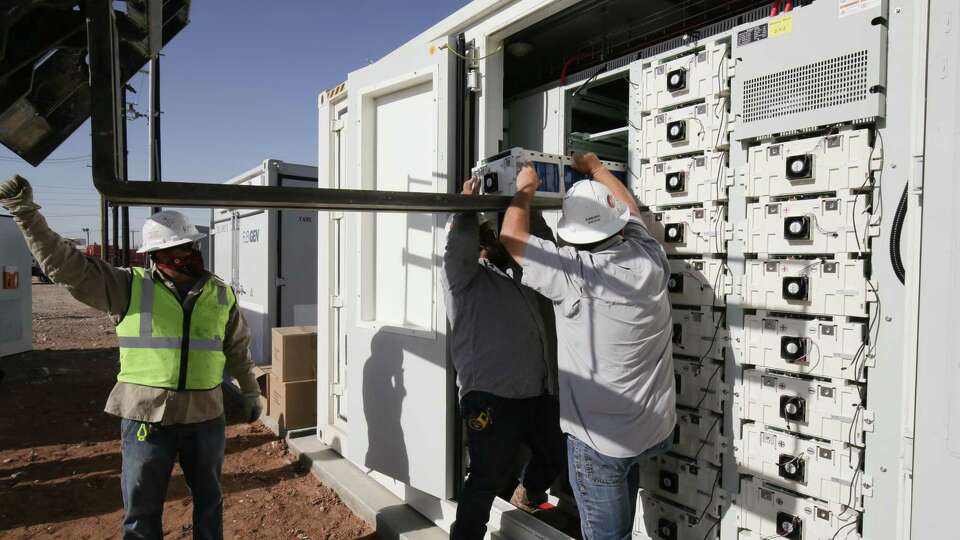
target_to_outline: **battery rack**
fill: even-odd
[[[630,66],[629,167],[640,173],[631,186],[644,210],[642,220],[670,258],[669,292],[673,308],[672,331],[678,422],[671,451],[643,465],[634,537],[656,540],[750,539],[829,540],[861,538],[864,498],[872,495],[863,463],[870,454],[865,442],[875,420],[867,399],[882,295],[871,275],[873,247],[883,215],[873,202],[882,180],[884,98],[885,28],[873,23],[884,9],[877,1],[854,13],[837,12],[836,4],[820,0],[772,17],[742,18],[702,30],[697,39],[676,40],[641,52]]]
[[[640,469],[641,490],[636,531],[641,538],[703,538],[719,533],[719,523],[733,499],[722,488],[724,468],[732,449],[731,416],[733,389],[726,366],[731,356],[726,304],[734,282],[726,258],[733,231],[728,220],[728,189],[734,180],[729,160],[731,122],[730,111],[730,36],[721,35],[630,64],[630,159],[632,168],[641,172],[632,189],[645,210],[641,217],[651,235],[661,242],[670,260],[669,292],[673,310],[672,341],[678,413],[678,424],[670,453],[654,458]]]

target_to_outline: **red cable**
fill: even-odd
[[[593,56],[594,53],[579,53],[571,57],[566,60],[563,65],[560,76],[560,83],[561,85],[565,84],[569,68],[576,62],[584,58],[588,57]]]
[[[770,17],[774,17],[778,15],[779,13],[780,0],[776,0],[771,4],[770,13]]]

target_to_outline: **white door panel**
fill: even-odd
[[[437,497],[448,498],[452,484],[452,454],[449,450],[453,399],[447,364],[444,309],[438,300],[438,265],[445,214],[380,213],[376,214],[347,214],[346,245],[354,248],[344,253],[347,263],[344,320],[346,335],[349,435],[348,458],[366,469],[376,471]],[[448,192],[451,175],[446,162],[447,147],[448,89],[446,52],[434,55],[439,64],[360,90],[356,95],[359,133],[351,134],[357,144],[361,188],[418,192]]]

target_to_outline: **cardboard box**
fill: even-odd
[[[275,372],[270,374],[270,416],[276,420],[281,431],[311,427],[316,426],[317,403],[316,380],[285,382],[280,381],[278,376]]]
[[[315,326],[294,326],[290,327],[273,328],[272,333],[272,374],[279,382],[292,382],[316,379],[317,349],[317,333]]]
[[[269,393],[270,383],[271,366],[254,366],[253,371],[260,389],[261,398],[262,414],[269,415],[270,391]]]

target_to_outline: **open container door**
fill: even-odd
[[[317,213],[313,211],[299,211],[285,210],[276,212],[277,227],[275,248],[277,253],[275,314],[271,323],[277,327],[292,326],[315,326],[317,322],[317,266],[318,240]],[[278,163],[276,185],[315,189],[317,185],[316,167],[285,163]]]
[[[451,496],[453,463],[450,434],[453,427],[452,367],[448,363],[446,340],[446,317],[439,278],[446,213],[347,213],[348,262],[344,325],[346,341],[349,420],[346,456],[360,467],[385,476],[374,475],[422,513],[432,513],[419,507]],[[364,189],[448,193],[455,182],[452,133],[453,61],[441,42],[417,42],[350,76],[350,108],[354,117],[353,149],[349,158],[354,165],[356,187]]]

